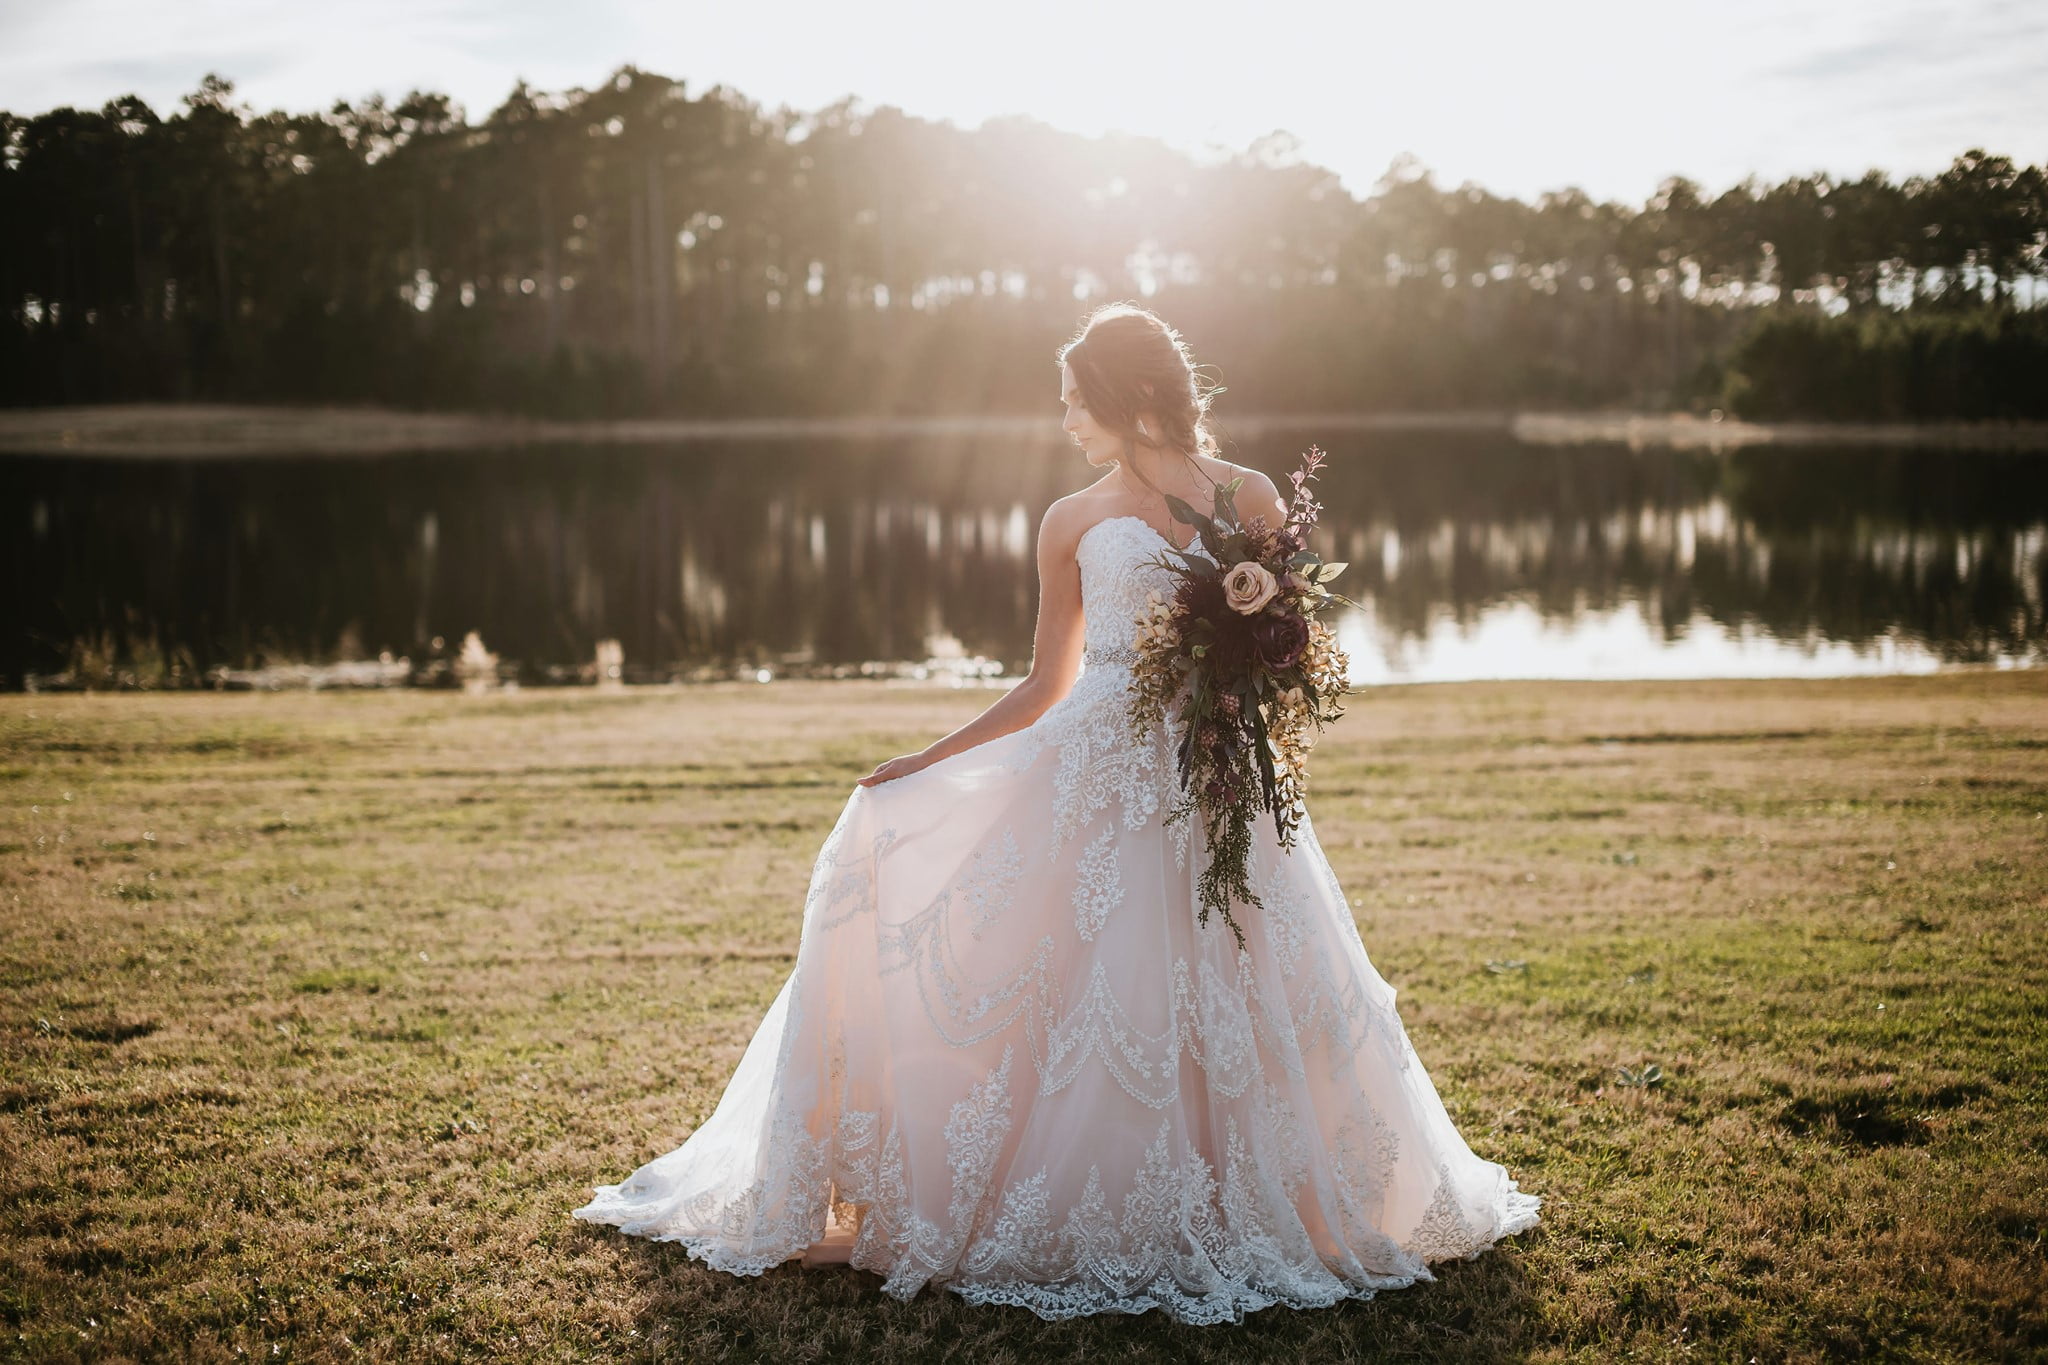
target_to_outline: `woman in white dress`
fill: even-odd
[[[1159,1308],[1180,1321],[1214,1324],[1278,1303],[1306,1309],[1430,1279],[1429,1262],[1476,1254],[1537,1222],[1538,1200],[1461,1139],[1412,1047],[1307,817],[1284,850],[1266,818],[1256,826],[1250,872],[1262,907],[1232,906],[1247,938],[1241,950],[1219,915],[1198,923],[1196,884],[1206,853],[1196,817],[1163,825],[1176,793],[1172,724],[1135,738],[1125,717],[1134,615],[1169,580],[1154,558],[1194,538],[1167,515],[1165,493],[1207,507],[1215,484],[1242,476],[1237,509],[1280,525],[1287,509],[1269,478],[1218,459],[1202,391],[1182,339],[1149,311],[1108,304],[1060,351],[1064,428],[1103,477],[1049,507],[1038,534],[1039,612],[1030,674],[977,718],[916,754],[889,759],[857,784],[820,851],[809,882],[796,961],[711,1115],[681,1146],[607,1187],[573,1216],[683,1246],[710,1267],[749,1276],[790,1259],[874,1270],[898,1299],[938,1282],[972,1302],[1022,1305],[1047,1318]]]

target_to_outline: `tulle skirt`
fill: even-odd
[[[718,1270],[752,1275],[790,1259],[871,1269],[899,1299],[937,1282],[973,1302],[1019,1304],[1048,1319],[1159,1308],[1180,1321],[1213,1324],[1274,1304],[1313,1308],[1430,1278],[1429,1263],[1474,1255],[1538,1221],[1538,1201],[1458,1134],[1397,1017],[1394,991],[1374,970],[1310,819],[1283,850],[1268,819],[1258,824],[1251,871],[1262,905],[1233,908],[1248,937],[1241,950],[1218,916],[1198,924],[1194,889],[1205,852],[1194,818],[1166,824],[1174,789],[1168,732],[1133,739],[1125,719],[1120,669],[1089,667],[1069,695],[1033,725],[881,786],[855,787],[816,857],[796,960],[711,1115],[685,1141],[574,1211],[574,1217],[673,1242]]]

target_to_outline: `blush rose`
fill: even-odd
[[[1236,565],[1225,574],[1222,583],[1227,604],[1236,612],[1249,615],[1262,609],[1278,591],[1278,584],[1272,573],[1261,564],[1253,561],[1246,561]]]

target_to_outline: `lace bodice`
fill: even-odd
[[[1077,546],[1076,556],[1081,572],[1083,610],[1085,619],[1084,663],[1090,667],[1106,664],[1127,666],[1133,658],[1134,619],[1152,591],[1166,592],[1174,580],[1166,569],[1146,561],[1169,554],[1173,548],[1159,532],[1141,517],[1127,514],[1109,517],[1087,528]],[[1192,529],[1182,547],[1201,553]]]

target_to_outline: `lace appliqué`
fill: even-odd
[[[1106,922],[1109,915],[1122,901],[1124,894],[1118,867],[1117,828],[1112,822],[1087,847],[1077,865],[1073,900],[1076,930],[1084,941],[1091,941]]]
[[[951,1286],[970,1302],[1018,1304],[1049,1320],[1112,1311],[1136,1314],[1158,1306],[1183,1323],[1240,1321],[1245,1312],[1279,1303],[1317,1308],[1347,1297],[1369,1297],[1379,1285],[1349,1284],[1323,1265],[1294,1210],[1279,1201],[1280,1189],[1262,1166],[1262,1143],[1245,1139],[1234,1117],[1225,1118],[1223,1178],[1196,1150],[1177,1147],[1173,1121],[1165,1118],[1127,1183],[1120,1209],[1109,1201],[1100,1165],[1092,1165],[1082,1190],[1056,1228],[1053,1223],[1044,1170],[1008,1188],[996,1226],[963,1257],[961,1281]]]
[[[1274,846],[1255,851],[1254,877],[1262,908],[1258,913],[1263,924],[1266,939],[1284,970],[1293,970],[1308,936],[1308,897],[1300,882],[1278,860],[1287,858],[1288,854]]]
[[[945,1132],[948,1163],[954,1181],[948,1213],[954,1227],[964,1230],[972,1225],[988,1189],[1000,1150],[1009,1130],[1011,1115],[1009,1080],[1013,1051],[1006,1046],[996,1070],[951,1109]]]
[[[1097,813],[1114,807],[1127,830],[1141,829],[1159,810],[1163,794],[1163,730],[1144,743],[1131,736],[1126,710],[1126,674],[1113,669],[1085,673],[1073,690],[1026,731],[1034,742],[1021,747],[1015,767],[1017,771],[1037,761],[1048,748],[1057,754],[1053,776],[1053,806],[1048,856],[1055,856]]]
[[[849,859],[844,851],[856,806],[850,801],[816,858],[805,902],[805,924],[820,931],[833,929],[875,909],[875,866],[899,837],[895,828],[884,828],[871,835],[868,848],[860,855]]]
[[[1492,1167],[1490,1183],[1475,1189],[1454,1179],[1448,1161],[1437,1166],[1435,1194],[1404,1249],[1425,1260],[1471,1259],[1492,1246],[1498,1239],[1524,1230],[1538,1222],[1539,1198],[1521,1192],[1502,1167]],[[1484,1215],[1478,1222],[1467,1215],[1475,1208]]]
[[[1023,855],[1013,830],[1005,829],[999,842],[979,849],[956,891],[967,908],[971,933],[976,939],[1008,908],[1024,869]]]

